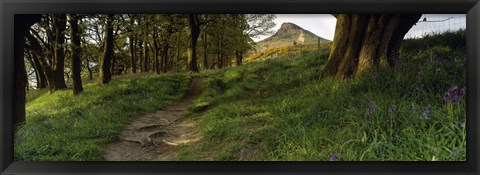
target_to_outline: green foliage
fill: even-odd
[[[466,134],[464,125],[466,113],[466,101],[464,97],[455,104],[445,101],[443,97],[446,91],[455,86],[462,87],[466,85],[465,50],[456,50],[447,45],[433,46],[419,53],[416,49],[403,49],[399,66],[392,69],[375,68],[366,72],[362,77],[344,80],[334,79],[317,79],[318,75],[328,56],[328,51],[278,59],[250,63],[240,67],[230,68],[208,73],[209,77],[205,93],[196,101],[196,105],[207,106],[209,110],[203,113],[201,126],[204,138],[201,144],[194,146],[185,146],[181,148],[181,159],[186,160],[195,160],[208,157],[214,160],[313,160],[328,161],[335,152],[341,161],[395,160],[400,161],[452,161],[466,160]],[[433,52],[439,56],[432,57]]]
[[[178,100],[186,93],[190,80],[189,76],[182,74],[166,74],[146,77],[139,77],[127,79],[114,79],[107,85],[88,84],[84,86],[85,91],[77,96],[73,96],[70,90],[57,91],[53,93],[46,93],[28,102],[26,106],[27,122],[15,135],[15,161],[40,161],[65,160],[69,161],[100,160],[103,145],[118,138],[121,130],[127,120],[140,116],[145,113],[160,108]]]

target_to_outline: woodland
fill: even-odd
[[[405,34],[420,20],[421,14],[331,14],[337,19],[334,41],[311,39],[316,44],[303,44],[296,41],[290,45],[257,51],[253,38],[273,33],[275,15],[269,14],[44,14],[44,15],[15,15],[15,159],[28,161],[47,160],[114,160],[152,161],[165,160],[273,160],[361,161],[370,160],[433,161],[439,160],[458,161],[466,159],[466,142],[465,123],[466,111],[465,30],[412,39],[404,39]],[[301,30],[301,38],[310,32]]]

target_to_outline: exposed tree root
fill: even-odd
[[[164,139],[163,138],[162,142],[168,145],[173,146],[177,146],[180,144],[176,143],[170,142]]]

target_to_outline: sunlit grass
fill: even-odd
[[[403,50],[399,66],[392,69],[374,68],[358,78],[342,80],[327,78],[319,80],[319,75],[328,55],[328,50],[309,54],[245,64],[241,67],[229,68],[210,73],[205,92],[196,102],[197,105],[208,109],[202,116],[201,128],[204,138],[201,144],[194,146],[184,146],[181,150],[181,160],[203,159],[224,160],[309,160],[328,161],[333,154],[337,154],[337,160],[344,161],[451,161],[466,160],[466,137],[465,128],[466,104],[464,96],[460,97],[458,103],[454,104],[444,100],[444,93],[454,86],[464,87],[466,82],[465,50],[456,50],[440,44],[427,50],[416,49]],[[414,45],[422,41],[414,41]],[[448,55],[443,50],[449,50]],[[412,44],[406,41],[405,45]]]
[[[89,84],[84,85],[85,91],[75,97],[71,90],[63,90],[52,93],[46,92],[26,104],[27,124],[16,133],[15,144],[15,160],[19,161],[60,160],[100,160],[103,145],[118,138],[120,132],[127,120],[140,116],[145,113],[165,106],[182,98],[188,88],[190,77],[183,74],[168,74],[145,77],[137,77],[129,79],[115,79],[107,85]]]

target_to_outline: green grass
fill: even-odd
[[[29,101],[26,105],[27,124],[16,133],[15,144],[15,161],[43,161],[66,160],[70,161],[101,160],[102,148],[104,144],[117,139],[126,121],[145,113],[165,106],[182,98],[187,91],[190,77],[184,74],[167,74],[144,77],[136,77],[128,79],[115,79],[106,85],[88,84],[84,85],[85,91],[74,97],[71,90],[64,90],[51,93],[42,91],[29,93],[27,97]]]
[[[451,47],[447,45],[433,45],[427,48],[403,48],[399,67],[389,69],[375,68],[367,72],[361,77],[343,80],[318,78],[328,55],[328,50],[290,58],[283,58],[246,64],[240,67],[228,68],[207,73],[209,77],[204,94],[196,102],[192,110],[209,109],[202,114],[201,128],[204,138],[200,145],[184,146],[180,149],[180,160],[192,160],[210,158],[214,160],[236,160],[240,159],[269,160],[313,160],[328,161],[335,152],[341,161],[399,161],[466,160],[466,133],[462,123],[466,114],[466,105],[465,98],[461,98],[457,104],[453,105],[443,100],[444,92],[455,86],[462,87],[466,85],[465,50],[459,46]],[[405,41],[404,45],[408,46],[421,43],[430,43],[438,38],[432,37],[427,39]],[[428,120],[422,115],[427,107],[429,108]],[[369,116],[369,106],[376,110]],[[456,37],[462,37],[461,33],[457,33]]]
[[[329,49],[323,49],[318,52],[306,52],[292,57],[288,56],[245,64],[241,66],[209,71],[191,75],[179,74],[169,74],[157,76],[129,76],[115,79],[107,85],[86,84],[84,93],[73,97],[71,90],[59,91],[52,93],[45,91],[33,91],[27,94],[27,124],[16,133],[15,144],[15,161],[57,160],[100,160],[103,144],[116,140],[126,121],[179,100],[186,93],[191,76],[206,76],[205,89],[190,109],[189,116],[199,122],[203,140],[194,146],[179,146],[180,160],[311,160],[328,161],[334,152],[341,161],[374,161],[466,160],[466,133],[463,124],[466,114],[466,102],[463,96],[456,105],[443,100],[445,92],[455,86],[462,87],[466,86],[465,47],[461,41],[466,36],[461,32],[403,41],[400,58],[400,64],[394,68],[372,68],[360,77],[344,80],[328,78],[320,79],[319,75],[327,60]],[[423,115],[428,107],[428,119]]]

